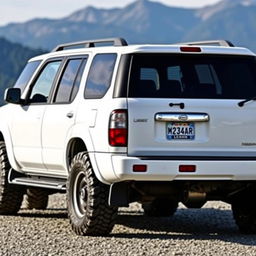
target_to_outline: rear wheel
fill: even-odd
[[[144,209],[144,213],[146,216],[155,217],[168,217],[174,215],[174,214],[176,211],[178,206],[178,202],[174,200],[163,198],[158,198],[153,201],[153,202],[146,204],[142,204],[142,208]]]
[[[237,225],[238,225],[240,232],[246,234],[256,234],[256,209],[255,205],[251,202],[250,203],[245,201],[246,202],[236,202],[232,204],[232,207],[233,215]]]
[[[23,187],[14,185],[8,183],[8,175],[11,169],[10,162],[9,164],[5,143],[2,141],[0,141],[0,214],[15,214],[19,211],[23,198],[24,191]]]
[[[115,218],[117,214],[117,208],[109,206],[108,204],[109,186],[106,185],[97,180],[86,152],[81,152],[76,155],[72,161],[71,168],[67,184],[67,198],[68,214],[72,229],[79,235],[105,235],[110,233],[115,223]]]
[[[48,202],[48,193],[45,189],[37,188],[28,188],[26,192],[25,199],[25,207],[28,209],[34,209],[43,210],[47,208]]]

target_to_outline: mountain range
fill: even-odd
[[[7,87],[9,87],[13,86],[15,82],[22,70],[25,65],[27,60],[32,57],[36,55],[42,54],[44,52],[41,50],[34,50],[27,47],[25,47],[17,43],[12,43],[7,41],[6,39],[0,38],[0,94],[0,106],[4,103],[3,98],[4,92]]]
[[[147,0],[138,0],[122,8],[102,9],[89,6],[61,19],[35,19],[22,23],[13,23],[0,27],[0,35],[13,42],[17,42],[35,48],[50,49],[60,43],[82,40],[109,37],[123,37],[130,43],[171,43],[194,40],[223,39],[227,39],[231,41],[236,45],[248,47],[253,50],[256,50],[256,45],[253,40],[256,39],[256,0],[223,0],[213,5],[202,8],[196,9],[174,8],[160,3]]]

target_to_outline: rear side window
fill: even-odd
[[[35,71],[38,67],[40,65],[41,61],[34,61],[27,63],[27,64],[20,75],[14,86],[14,88],[20,88],[22,94],[28,83],[32,77]]]
[[[256,96],[256,65],[255,58],[250,56],[207,55],[196,55],[146,54],[138,54],[133,56],[128,96],[131,97],[154,98],[191,98],[228,99],[241,99]]]
[[[67,63],[64,71],[61,77],[58,88],[56,96],[54,102],[59,103],[67,103],[72,101],[76,95],[81,79],[81,74],[83,71],[81,68],[81,66],[83,59],[72,59],[67,61]]]
[[[89,73],[85,89],[84,97],[87,99],[95,99],[102,98],[106,93],[110,86],[115,65],[116,59],[116,54],[99,54],[94,57]]]

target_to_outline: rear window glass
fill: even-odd
[[[256,63],[254,57],[246,56],[195,55],[161,55],[151,54],[147,55],[139,54],[134,55],[130,74],[129,97],[158,98],[197,98],[230,99],[241,99],[256,96]]]
[[[159,86],[159,75],[156,69],[148,68],[141,68],[140,73],[140,80],[145,81],[145,80],[149,80],[154,82],[156,88],[160,87]]]

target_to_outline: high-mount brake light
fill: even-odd
[[[201,48],[199,47],[184,46],[183,46],[181,47],[180,48],[181,52],[201,52]]]
[[[109,126],[109,145],[115,147],[126,147],[127,145],[128,130],[127,119],[127,110],[115,110],[111,113],[110,117]]]

